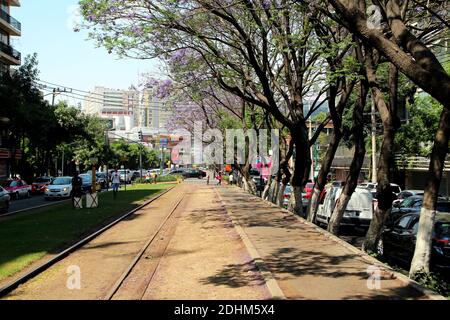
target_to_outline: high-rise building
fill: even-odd
[[[21,36],[21,23],[19,22],[10,15],[10,9],[12,6],[19,7],[20,5],[19,0],[0,0],[0,69],[1,72],[9,71],[10,66],[17,66],[21,64],[21,55],[18,51],[13,48],[11,41],[11,37],[16,36]]]
[[[110,89],[102,87],[95,87],[85,98],[83,110],[85,114],[94,114],[99,116],[102,118],[113,120],[113,126],[116,130],[123,131],[129,131],[134,127],[138,120],[139,100],[139,92],[133,89],[127,90],[122,90]]]
[[[141,92],[139,119],[138,123],[139,127],[149,128],[154,130],[158,130],[165,129],[170,118],[172,114],[171,102],[166,99],[161,99],[156,96],[153,89],[146,89]]]

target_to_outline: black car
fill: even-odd
[[[423,201],[423,196],[419,195],[415,196],[412,196],[407,198],[403,200],[399,203],[393,206],[393,207],[387,221],[388,224],[396,221],[401,217],[406,214],[420,211]]]
[[[196,178],[201,179],[207,176],[206,172],[203,171],[198,169],[189,169],[185,171],[181,174],[185,177],[183,178]]]
[[[419,213],[411,213],[405,215],[396,221],[390,226],[385,228],[378,244],[378,253],[386,257],[408,264],[411,262],[415,251],[416,239],[419,223]],[[450,271],[450,213],[438,213],[436,216],[432,244],[432,250],[430,263],[431,269],[447,273]]]
[[[403,200],[399,205],[393,207],[386,223],[388,224],[392,223],[396,221],[401,217],[409,213],[419,213],[422,207],[423,201],[423,196],[419,195],[415,196],[412,196],[408,198]],[[437,200],[436,208],[437,212],[442,213],[450,213],[450,201],[443,200],[441,198]]]

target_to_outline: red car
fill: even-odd
[[[28,185],[25,181],[18,179],[16,180],[9,180],[7,181],[3,184],[3,188],[8,192],[12,199],[19,199],[25,197],[29,197],[31,194],[31,186]]]
[[[31,190],[32,194],[38,194],[43,193],[45,192],[45,188],[54,180],[52,179],[54,178],[45,176],[43,177],[38,178],[32,183]]]

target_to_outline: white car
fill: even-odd
[[[0,186],[0,211],[7,212],[9,208],[10,201],[10,197],[9,193],[5,189]]]
[[[373,191],[374,190],[378,189],[377,188],[378,183],[362,183],[357,186],[360,188],[366,188]],[[392,192],[397,196],[402,192],[402,191],[401,187],[397,184],[392,183],[390,184]]]
[[[350,199],[341,222],[341,225],[357,226],[364,227],[369,227],[373,216],[373,200],[371,192],[365,188],[356,188]],[[337,201],[342,193],[343,188],[330,186],[327,190],[327,192],[323,202],[319,207],[317,214],[317,222],[327,225],[328,224]]]
[[[53,182],[48,185],[45,190],[44,196],[45,200],[47,200],[59,198],[67,198],[71,197],[72,193],[72,177],[59,177],[55,179],[54,178]]]
[[[121,169],[117,171],[120,177],[120,181],[123,182],[127,183],[127,184],[131,183],[133,174],[130,169]]]

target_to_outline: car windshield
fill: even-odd
[[[450,237],[450,223],[446,223],[437,223],[435,227],[435,229],[436,237],[439,239],[446,238]]]
[[[122,175],[125,175],[127,173],[128,174],[130,173],[126,171],[128,170],[119,170],[118,173]]]
[[[71,183],[71,178],[66,177],[62,178],[64,177],[61,177],[57,178],[50,184],[55,185],[70,185]]]
[[[391,188],[392,192],[396,193],[400,193],[401,191],[400,187],[399,186],[395,186],[391,185]]]
[[[37,183],[48,183],[50,180],[50,178],[38,178],[34,181]]]
[[[90,182],[92,178],[91,177],[90,175],[80,175],[78,176],[82,179],[83,183],[88,182]]]
[[[410,197],[405,199],[400,203],[400,207],[403,208],[411,208],[417,199],[413,197]]]
[[[2,186],[5,187],[9,187],[12,183],[14,181],[6,181],[2,183]]]

